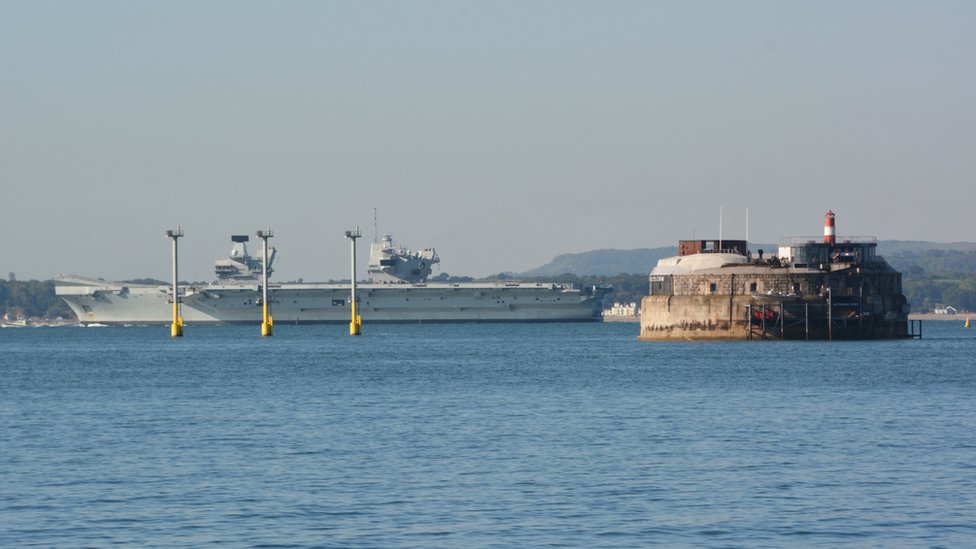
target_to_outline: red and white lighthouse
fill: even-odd
[[[824,236],[824,243],[831,244],[835,244],[835,214],[830,210],[828,210],[825,215]]]

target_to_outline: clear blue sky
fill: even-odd
[[[976,240],[970,224],[976,198],[976,2],[566,2],[198,2],[0,1],[0,176],[4,197],[1,271],[27,280],[68,272],[110,278],[169,277],[169,244],[162,231],[182,223],[181,262],[186,279],[210,280],[213,259],[227,254],[230,235],[272,226],[279,251],[278,280],[340,278],[348,272],[348,246],[341,232],[358,224],[372,241],[373,207],[379,210],[379,227],[410,247],[437,247],[448,273],[478,275],[532,268],[565,252],[672,245],[680,238],[717,236],[719,207],[725,207],[725,238],[744,237],[747,207],[751,240],[769,242],[787,235],[820,234],[824,210],[836,210],[839,234],[940,241]]]

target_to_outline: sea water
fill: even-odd
[[[0,546],[517,547],[806,547],[976,546],[976,330],[965,330],[960,322],[926,323],[923,340],[849,342],[638,343],[636,324],[549,324],[369,325],[361,338],[348,337],[347,326],[276,326],[275,337],[261,338],[259,326],[187,327],[185,337],[171,340],[168,327],[0,329]]]

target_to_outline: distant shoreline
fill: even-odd
[[[635,323],[639,322],[639,317],[636,315],[603,315],[601,318],[603,322],[631,322]]]
[[[960,313],[952,315],[929,313],[912,313],[908,315],[910,320],[953,321],[964,322],[967,317],[971,317],[976,318],[976,314]]]
[[[65,326],[78,325],[79,321],[75,319],[67,320],[27,319],[27,320],[8,322],[0,322],[4,328],[50,326]],[[913,313],[908,315],[909,320],[944,321],[964,322],[968,317],[976,321],[976,313],[959,313],[952,315],[929,313]],[[625,323],[639,323],[639,316],[614,316],[608,315],[601,318],[602,322]]]
[[[909,320],[942,321],[953,321],[964,322],[968,315],[976,321],[976,314],[960,313],[952,315],[929,313],[913,313],[909,315]],[[639,318],[635,316],[604,316],[602,318],[603,322],[639,322]]]

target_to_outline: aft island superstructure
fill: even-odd
[[[482,282],[428,282],[432,267],[441,261],[433,247],[415,252],[394,244],[392,236],[387,235],[372,244],[369,265],[370,283],[357,284],[357,310],[365,322],[544,322],[597,321],[601,290],[551,282],[488,281]],[[261,259],[250,256],[247,249],[248,236],[234,236],[230,257],[215,262],[216,283],[183,286],[180,297],[183,307],[183,319],[187,324],[260,323],[262,310],[260,277]],[[68,303],[82,324],[166,324],[171,322],[172,286],[113,282],[69,275],[55,277],[55,292]],[[349,321],[350,284],[322,283],[273,283],[268,285],[276,323],[344,323]],[[269,259],[269,272],[276,253],[272,247]]]

